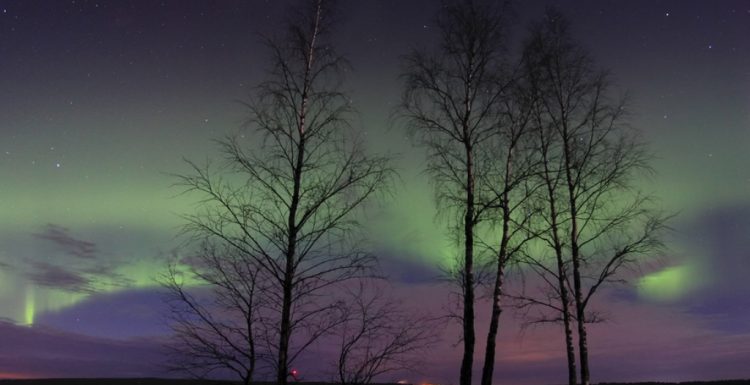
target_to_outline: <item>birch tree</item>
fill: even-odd
[[[490,151],[498,132],[499,117],[498,107],[506,93],[503,69],[505,33],[503,19],[495,7],[470,1],[457,1],[443,4],[437,19],[440,36],[438,47],[430,51],[415,50],[405,61],[404,88],[400,112],[407,120],[410,131],[418,143],[427,150],[428,160],[427,169],[434,183],[438,205],[442,211],[451,212],[447,216],[461,243],[461,251],[453,271],[460,290],[461,309],[458,315],[462,326],[463,350],[459,381],[461,385],[471,385],[476,336],[475,329],[476,276],[480,226],[488,221],[497,191],[478,181],[490,171],[494,156]]]
[[[660,234],[665,227],[666,218],[654,208],[653,199],[638,188],[643,176],[651,173],[645,144],[627,121],[628,105],[625,98],[615,97],[608,73],[598,69],[590,55],[572,39],[567,22],[558,11],[549,8],[544,19],[534,26],[525,47],[524,58],[528,83],[536,101],[535,117],[542,169],[539,175],[545,187],[541,198],[543,211],[541,238],[553,251],[555,262],[551,268],[544,259],[530,258],[531,265],[554,289],[554,294],[538,302],[560,312],[564,324],[569,365],[569,384],[576,383],[571,324],[575,323],[580,370],[580,382],[586,385],[590,383],[587,324],[596,320],[589,308],[593,296],[606,284],[620,281],[625,270],[638,264],[639,258],[653,254],[661,248]]]
[[[330,295],[338,284],[371,274],[374,258],[360,247],[357,216],[364,204],[390,183],[393,172],[386,157],[369,155],[350,123],[354,112],[350,100],[341,90],[348,63],[331,45],[333,0],[301,0],[281,39],[268,39],[267,45],[271,58],[271,67],[266,80],[257,87],[253,99],[246,104],[249,110],[248,129],[252,131],[218,141],[223,160],[218,166],[192,164],[194,172],[180,176],[179,184],[188,191],[202,196],[201,208],[194,214],[186,216],[186,232],[196,238],[224,244],[238,254],[250,259],[253,266],[264,279],[263,292],[264,299],[262,349],[274,357],[272,363],[276,384],[286,384],[291,364],[314,342],[340,324],[337,299]]]

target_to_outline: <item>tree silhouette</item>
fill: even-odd
[[[498,203],[498,187],[479,181],[491,173],[495,160],[492,152],[502,119],[499,112],[509,82],[503,67],[505,31],[499,8],[470,1],[457,1],[443,4],[437,19],[441,35],[439,47],[432,52],[415,51],[405,59],[406,70],[403,77],[405,83],[400,112],[408,122],[410,131],[418,143],[427,149],[429,159],[428,170],[434,182],[439,208],[457,215],[450,221],[462,243],[463,251],[451,273],[460,289],[461,307],[459,318],[462,325],[463,353],[460,372],[460,385],[471,385],[473,358],[476,338],[474,329],[475,305],[476,268],[480,242],[478,234],[480,226],[490,220]],[[493,342],[495,336],[487,336]]]
[[[260,272],[252,259],[228,247],[217,249],[215,245],[204,243],[197,254],[188,261],[172,261],[167,272],[161,278],[161,284],[167,291],[168,317],[175,339],[167,346],[174,352],[169,369],[186,372],[198,378],[205,378],[214,372],[223,370],[235,373],[245,385],[252,383],[259,361],[269,359],[259,354],[259,338],[262,334],[262,281],[259,276]],[[197,282],[210,289],[210,293],[204,293],[200,290],[190,290],[185,286],[188,280]],[[180,270],[184,266],[189,266],[187,271]]]
[[[327,41],[331,33],[334,2],[330,0],[303,1],[281,40],[268,40],[272,64],[267,80],[257,87],[254,99],[247,103],[250,114],[248,126],[255,130],[255,135],[238,135],[219,141],[224,161],[219,167],[192,164],[193,173],[179,176],[179,183],[187,191],[202,194],[203,200],[199,211],[185,217],[188,223],[185,230],[197,240],[221,244],[234,251],[220,258],[241,257],[248,260],[247,269],[257,269],[257,277],[262,279],[262,335],[259,340],[265,352],[274,356],[272,363],[277,384],[286,384],[291,363],[311,344],[342,321],[338,316],[339,303],[335,296],[329,296],[340,283],[371,274],[374,258],[360,247],[356,212],[375,194],[388,186],[393,173],[387,158],[368,156],[349,123],[353,112],[349,98],[340,91],[347,63]]]
[[[577,329],[581,384],[590,384],[586,323],[598,321],[594,313],[587,313],[590,300],[602,285],[618,280],[618,273],[637,264],[639,256],[652,254],[662,246],[659,236],[667,218],[651,208],[651,198],[638,191],[635,177],[650,172],[645,145],[626,121],[626,102],[613,97],[607,73],[596,69],[590,55],[572,40],[566,20],[556,9],[548,9],[544,19],[533,27],[524,49],[524,63],[527,85],[536,103],[534,114],[541,165],[539,176],[544,186],[539,197],[537,212],[542,214],[534,231],[553,252],[554,262],[551,267],[548,258],[530,255],[527,262],[551,289],[543,299],[526,299],[526,305],[543,304],[559,313],[564,324],[569,367],[569,384],[576,384],[575,363],[573,354],[571,322],[575,322]],[[559,320],[558,316],[545,320]]]
[[[503,87],[507,93],[498,103],[499,120],[487,156],[495,160],[489,162],[489,170],[478,179],[490,200],[484,205],[488,210],[488,218],[492,225],[492,231],[498,237],[485,245],[493,257],[489,270],[495,274],[488,283],[490,288],[491,309],[482,374],[481,385],[492,385],[495,360],[496,342],[500,317],[502,311],[501,300],[504,295],[504,289],[506,270],[525,253],[526,245],[535,239],[535,235],[525,231],[533,218],[527,207],[541,185],[535,177],[539,164],[534,143],[532,120],[533,102],[518,84],[518,74],[514,72]]]
[[[349,300],[341,307],[343,322],[335,331],[336,338],[339,345],[339,353],[336,367],[338,381],[343,384],[352,385],[370,384],[376,376],[399,370],[413,369],[422,361],[427,348],[437,342],[438,325],[435,319],[405,311],[401,304],[387,296],[381,283],[373,281],[361,280],[355,289],[349,290]]]

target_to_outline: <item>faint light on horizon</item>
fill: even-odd
[[[4,372],[0,372],[0,379],[4,380],[8,379],[12,380],[21,379],[30,379],[37,378],[33,375],[24,373]]]

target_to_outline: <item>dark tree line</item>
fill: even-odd
[[[574,41],[562,15],[551,8],[531,27],[519,53],[510,51],[511,7],[505,2],[458,0],[444,2],[436,18],[440,33],[437,47],[414,51],[404,59],[403,94],[398,110],[416,143],[428,151],[427,169],[436,187],[436,200],[460,246],[448,274],[461,299],[455,316],[461,324],[463,349],[459,385],[471,385],[476,342],[476,308],[487,303],[490,309],[480,384],[493,384],[497,334],[506,299],[525,311],[531,323],[562,324],[570,384],[582,383],[590,383],[587,325],[600,320],[590,302],[604,285],[622,280],[624,271],[659,249],[665,218],[651,208],[651,198],[638,192],[638,176],[650,171],[645,146],[627,123],[628,103],[614,96],[607,73],[598,69],[589,54]],[[341,89],[348,64],[330,43],[336,3],[332,0],[304,0],[281,38],[267,40],[272,68],[248,105],[250,135],[238,135],[219,140],[222,162],[204,165],[190,163],[193,172],[178,176],[178,185],[203,197],[195,214],[187,215],[185,230],[196,255],[171,266],[163,281],[170,294],[171,320],[176,337],[174,348],[187,354],[179,355],[174,366],[202,377],[218,371],[232,371],[247,384],[272,373],[277,383],[286,385],[293,362],[310,346],[324,338],[335,338],[339,351],[333,376],[341,383],[364,384],[385,373],[410,367],[421,351],[435,342],[434,322],[409,314],[379,290],[376,258],[365,248],[357,217],[365,205],[389,187],[394,175],[388,157],[369,155],[352,124],[353,105]],[[534,286],[520,292],[506,293],[506,273],[515,264]],[[205,291],[187,290],[185,277],[204,283]]]

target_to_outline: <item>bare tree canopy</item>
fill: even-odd
[[[257,350],[261,324],[260,312],[263,288],[258,286],[261,282],[258,270],[252,260],[228,247],[219,249],[206,242],[195,257],[181,263],[174,260],[160,282],[168,292],[167,303],[169,307],[168,319],[176,338],[169,346],[173,352],[170,369],[189,373],[198,378],[205,378],[216,372],[229,372],[238,376],[244,384],[252,383],[257,361],[268,361],[268,356],[263,357]],[[185,281],[202,283],[200,288],[189,290]],[[186,272],[179,269],[184,265],[190,266]]]
[[[439,208],[446,209],[457,238],[461,240],[463,250],[451,272],[460,289],[461,310],[458,316],[462,323],[463,355],[460,372],[460,385],[471,385],[474,349],[476,338],[474,331],[476,271],[480,226],[497,213],[491,209],[498,206],[498,193],[503,187],[481,181],[495,170],[497,154],[492,151],[504,118],[500,111],[510,83],[505,64],[506,28],[502,12],[504,8],[493,4],[468,1],[444,2],[438,17],[438,24],[441,35],[439,46],[431,52],[415,51],[405,60],[404,89],[400,112],[407,120],[411,132],[417,143],[426,148],[429,159],[427,168],[434,181]],[[488,336],[488,340],[494,341],[494,336]]]
[[[542,185],[535,209],[539,215],[533,231],[554,254],[554,258],[545,258],[544,253],[529,256],[527,263],[548,285],[543,298],[525,298],[525,305],[543,305],[562,316],[541,317],[552,322],[562,319],[565,327],[569,366],[569,384],[576,384],[575,362],[573,354],[571,322],[575,321],[577,328],[581,383],[586,384],[590,382],[586,324],[596,320],[587,310],[590,300],[601,286],[618,280],[625,269],[636,266],[639,257],[651,255],[662,247],[660,237],[666,218],[652,208],[651,198],[638,189],[638,176],[650,173],[648,154],[636,131],[627,124],[627,99],[614,97],[608,74],[596,68],[589,54],[571,38],[567,22],[557,10],[548,9],[544,19],[533,26],[524,50],[525,83],[535,102],[533,117],[541,163],[539,175]]]
[[[349,290],[349,300],[341,307],[343,322],[335,331],[339,347],[337,367],[337,376],[340,383],[350,385],[369,384],[377,376],[400,370],[413,370],[423,359],[427,348],[436,343],[439,329],[437,321],[414,311],[407,312],[401,303],[388,296],[382,282],[362,280],[354,289]]]
[[[224,159],[220,164],[201,166],[192,162],[193,172],[179,176],[179,184],[188,192],[200,194],[203,199],[196,213],[186,216],[185,232],[196,241],[220,245],[228,251],[209,261],[217,268],[240,257],[245,267],[238,280],[246,284],[259,280],[261,335],[254,336],[256,348],[275,358],[271,362],[277,383],[286,384],[291,363],[313,342],[339,323],[337,299],[328,296],[336,285],[351,279],[369,275],[374,262],[373,257],[361,248],[357,213],[368,200],[388,186],[393,174],[386,157],[369,156],[350,121],[354,112],[348,97],[340,91],[347,63],[328,42],[331,33],[334,2],[330,0],[300,1],[300,9],[290,21],[285,36],[268,40],[272,66],[267,80],[258,86],[253,99],[247,103],[249,111],[248,127],[255,132],[228,137],[218,142]],[[224,288],[209,280],[209,284],[221,292]]]
[[[487,284],[491,306],[481,384],[492,385],[506,270],[510,263],[521,260],[543,286],[531,293],[511,294],[523,309],[541,309],[533,322],[563,322],[570,385],[577,383],[575,334],[582,383],[590,383],[586,324],[600,320],[589,304],[602,286],[624,279],[623,272],[660,248],[665,217],[651,208],[651,198],[638,190],[639,177],[650,172],[648,155],[636,132],[627,123],[627,99],[614,97],[607,73],[597,69],[587,52],[573,41],[564,18],[552,8],[531,30],[519,61],[512,63],[505,49],[508,5],[467,1],[445,2],[438,16],[441,44],[432,51],[415,51],[405,59],[404,90],[399,110],[416,142],[428,150],[428,171],[434,183],[438,205],[460,245],[449,278],[459,289],[463,350],[459,384],[471,385],[476,336],[475,323],[478,284]],[[292,363],[311,345],[325,336],[336,339],[339,350],[335,377],[345,384],[367,384],[379,375],[411,366],[416,354],[435,341],[430,319],[413,317],[365,281],[374,275],[375,257],[366,251],[357,217],[365,204],[390,184],[393,174],[388,157],[368,155],[351,121],[354,111],[349,99],[341,90],[348,64],[328,42],[332,32],[333,0],[310,0],[291,18],[285,36],[266,40],[272,59],[269,74],[248,103],[248,130],[218,141],[223,160],[203,165],[189,162],[193,172],[177,176],[184,191],[202,196],[197,212],[186,216],[185,232],[198,251],[186,272],[173,265],[163,281],[171,296],[172,321],[179,345],[193,356],[180,367],[200,376],[219,370],[234,372],[246,383],[270,371],[278,384],[286,384]],[[186,290],[182,276],[204,283],[204,291]]]

